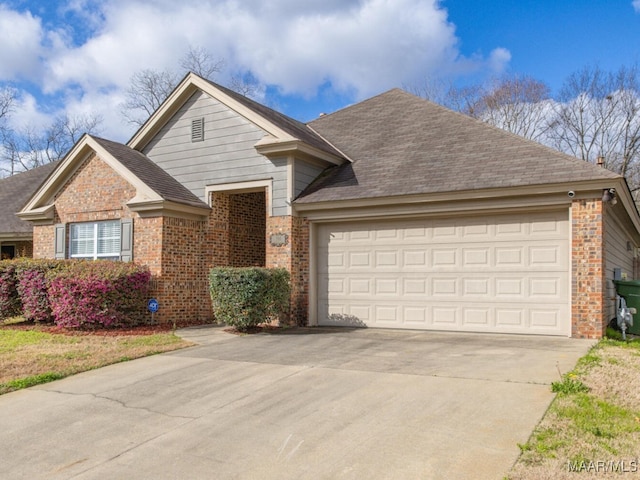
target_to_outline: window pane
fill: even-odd
[[[71,239],[70,244],[70,256],[83,257],[89,256],[93,258],[94,252],[94,224],[90,223],[86,223],[84,224],[72,224],[70,234]]]
[[[112,221],[110,222],[104,222],[98,223],[98,247],[97,252],[98,256],[111,256],[109,257],[118,256],[119,258],[120,246],[120,221]]]

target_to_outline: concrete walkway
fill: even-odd
[[[196,347],[112,366],[0,397],[0,470],[2,479],[452,479],[501,479],[519,455],[517,444],[525,442],[553,398],[548,385],[559,378],[558,370],[566,373],[594,342],[564,338],[358,329],[295,329],[276,334],[234,336],[217,327],[201,327],[178,331],[181,336],[201,344]]]

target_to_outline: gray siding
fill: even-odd
[[[325,168],[311,164],[302,160],[296,159],[294,173],[294,199],[314,180],[321,174],[324,169]]]
[[[605,216],[604,234],[605,248],[605,262],[606,274],[605,299],[607,307],[607,319],[612,319],[615,315],[615,305],[613,299],[615,296],[615,290],[613,282],[614,268],[621,268],[622,273],[626,273],[629,280],[633,279],[633,265],[635,246],[631,237],[616,219],[611,209],[607,209]],[[631,242],[632,249],[628,252],[627,245],[627,241]]]
[[[205,186],[211,185],[269,179],[273,179],[274,189],[272,202],[274,215],[282,215],[286,205],[286,162],[273,162],[256,152],[254,146],[266,133],[254,124],[203,92],[196,92],[152,140],[143,151],[146,155],[205,202]],[[191,124],[193,119],[204,118],[204,141],[191,142]]]
[[[287,194],[287,166],[288,162],[287,158],[272,159],[272,161],[276,169],[273,179],[272,187],[273,189],[273,193],[272,211],[274,216],[290,215],[290,200]]]

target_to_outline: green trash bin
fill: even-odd
[[[640,280],[614,280],[613,282],[616,288],[617,293],[624,298],[628,307],[632,307],[636,309],[637,313],[633,315],[633,326],[628,329],[629,333],[637,335],[640,335]]]

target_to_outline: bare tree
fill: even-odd
[[[493,80],[491,86],[486,89],[472,108],[472,115],[492,125],[532,140],[541,140],[546,132],[547,120],[550,108],[550,88],[545,83],[528,76],[520,76],[516,75]]]
[[[209,51],[202,47],[190,47],[189,51],[186,53],[180,61],[180,66],[183,72],[185,73],[190,71],[206,79],[213,80],[217,74],[223,70],[226,62],[222,59],[215,59]]]
[[[223,60],[215,60],[207,50],[203,48],[191,47],[180,62],[180,71],[166,70],[160,71],[151,69],[147,69],[136,72],[131,78],[129,87],[126,92],[125,102],[121,106],[121,113],[126,120],[134,125],[141,126],[166,99],[187,72],[192,71],[204,78],[212,80],[216,73],[220,72],[224,65]]]
[[[505,76],[492,79],[485,84],[474,84],[463,86],[457,86],[450,82],[440,80],[428,79],[422,84],[408,88],[412,93],[456,111],[463,113],[495,126],[530,139],[539,140],[543,137],[547,124],[547,119],[549,108],[550,88],[544,83],[527,76]]]
[[[80,138],[84,133],[99,134],[102,119],[97,116],[85,115],[71,116],[66,114],[55,118],[51,125],[42,131],[38,131],[32,127],[27,127],[20,131],[7,131],[3,137],[3,144],[2,159],[5,166],[4,170],[10,175],[21,171],[28,170],[61,159]]]
[[[259,81],[249,72],[243,75],[239,74],[232,75],[231,80],[228,86],[230,89],[246,97],[255,98],[258,94],[261,88]]]
[[[128,122],[138,126],[142,125],[163,102],[178,84],[181,79],[187,72],[191,71],[208,80],[215,80],[216,75],[223,71],[225,64],[224,60],[214,58],[209,51],[201,47],[191,47],[180,61],[178,70],[160,70],[146,69],[135,73],[131,78],[125,101],[121,106],[121,113]],[[255,97],[260,89],[260,82],[248,71],[244,74],[233,75],[228,88],[248,97]]]
[[[0,92],[0,122],[7,118],[13,110],[15,105],[16,95],[16,90],[8,86],[5,86]]]
[[[604,157],[606,167],[627,177],[632,189],[637,190],[640,186],[640,78],[637,65],[630,68],[622,67],[616,72],[606,72],[598,67],[587,67],[571,75],[564,84],[549,123],[549,140],[554,147],[589,162],[595,162],[598,157]]]
[[[452,82],[446,80],[429,78],[421,83],[403,87],[415,95],[453,110],[473,117],[477,117],[475,108],[484,93],[483,85],[477,84],[462,86],[457,86]]]
[[[159,71],[150,69],[146,69],[133,74],[130,81],[130,85],[126,92],[126,99],[121,108],[121,113],[129,123],[141,126],[147,119],[162,103],[168,96],[178,83],[179,77],[176,73],[168,71]]]

